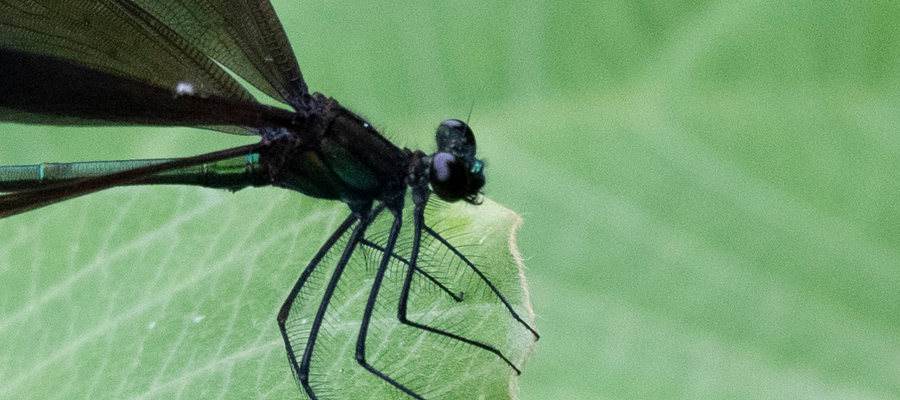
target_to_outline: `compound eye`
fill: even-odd
[[[430,167],[430,174],[431,186],[435,194],[444,200],[452,202],[462,200],[472,203],[478,203],[481,189],[485,184],[484,171],[484,164],[475,157],[476,149],[475,137],[470,127],[460,120],[451,119],[443,122],[437,127],[436,134],[437,152],[431,156]]]
[[[445,152],[441,152],[434,155],[432,166],[432,174],[434,179],[438,182],[445,182],[449,181],[451,174],[451,164],[455,163],[455,156]]]
[[[438,152],[432,158],[430,177],[432,189],[441,198],[447,201],[456,201],[465,198],[467,195],[468,186],[465,165],[458,160],[454,155],[444,152]]]

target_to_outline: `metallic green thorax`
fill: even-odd
[[[308,143],[293,143],[283,140],[274,142],[262,151],[260,159],[261,165],[273,185],[298,191],[317,198],[340,200],[354,207],[375,200],[385,200],[386,195],[405,192],[405,175],[409,172],[410,151],[399,148],[379,134],[373,127],[358,116],[329,99],[321,113],[325,118],[321,136]]]

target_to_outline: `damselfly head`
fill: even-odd
[[[478,203],[480,198],[481,190],[485,183],[484,170],[484,163],[475,157],[476,149],[476,143],[474,135],[470,127],[460,120],[450,119],[441,123],[436,132],[437,152],[431,156],[430,180],[431,186],[437,196],[446,201],[452,202],[462,200],[472,203]]]

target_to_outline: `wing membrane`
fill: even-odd
[[[198,49],[159,20],[130,1],[111,0],[4,0],[0,3],[0,46],[24,52],[60,58],[85,67],[114,75],[134,78],[162,88],[174,88],[180,83],[188,83],[194,86],[194,93],[200,96],[213,96],[251,101],[253,96]]]
[[[294,54],[282,26],[269,1],[263,0],[212,1],[208,0],[174,0],[163,2],[156,0],[133,0],[139,5],[206,54],[231,70],[271,97],[282,100],[296,109],[303,108],[299,103],[308,99],[308,92]]]
[[[209,1],[205,0],[0,0],[0,49],[4,51],[3,71],[17,69],[19,82],[7,82],[5,93],[14,93],[0,103],[0,120],[27,123],[48,123],[60,125],[102,125],[131,124],[204,126],[231,133],[254,133],[258,125],[246,123],[246,110],[266,113],[269,108],[246,105],[255,102],[251,94],[216,63],[224,65],[266,93],[301,110],[307,110],[312,102],[285,34],[268,0]],[[52,65],[36,70],[15,67],[13,53],[41,56]],[[231,106],[218,113],[208,111],[203,98],[231,100]],[[46,106],[36,108],[34,103],[23,105],[15,100],[26,98],[43,100]],[[170,101],[192,97],[190,107],[178,108],[186,101]],[[75,65],[74,72],[67,73],[63,70],[68,64]],[[71,97],[53,99],[48,96],[64,94]],[[142,114],[136,105],[149,105]],[[187,114],[208,112],[192,118]],[[59,76],[47,76],[48,70]],[[51,122],[44,115],[54,116]]]
[[[98,125],[132,124],[137,125],[179,125],[192,126],[222,124],[252,127],[277,127],[289,125],[294,115],[288,111],[238,99],[179,94],[172,88],[163,88],[129,77],[118,76],[88,68],[55,58],[0,48],[0,65],[4,66],[0,79],[0,119],[16,122],[68,125],[80,123]]]

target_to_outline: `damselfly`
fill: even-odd
[[[268,185],[293,190],[313,197],[343,201],[351,212],[304,269],[277,316],[291,368],[305,394],[311,398],[347,398],[340,363],[330,363],[317,356],[324,346],[340,346],[332,329],[348,317],[346,302],[352,302],[341,289],[355,263],[371,267],[369,290],[359,303],[351,360],[380,383],[419,400],[430,396],[427,380],[441,371],[402,371],[393,364],[405,361],[402,344],[388,355],[370,348],[387,335],[406,335],[411,341],[420,335],[442,338],[446,347],[488,354],[517,374],[520,366],[503,352],[502,338],[464,336],[453,326],[464,321],[409,312],[428,295],[445,302],[462,303],[473,294],[462,289],[473,283],[459,282],[460,277],[472,276],[490,297],[535,340],[539,335],[472,261],[425,221],[428,201],[479,203],[485,182],[483,162],[476,157],[475,136],[467,124],[454,118],[440,123],[436,131],[437,151],[431,154],[396,147],[365,120],[324,95],[309,92],[284,31],[268,0],[101,0],[84,1],[0,0],[0,121],[58,125],[106,125],[191,126],[260,137],[260,142],[181,159],[108,161],[0,167],[0,216],[7,217],[104,189],[126,185],[179,184],[234,190]],[[237,75],[266,94],[290,106],[292,111],[259,103],[230,73]],[[372,316],[385,313],[389,301],[405,331],[379,329]],[[406,197],[412,198],[412,237],[400,238]],[[462,266],[459,275],[440,271],[449,264]],[[395,276],[397,284],[386,289],[386,276]],[[382,231],[379,217],[389,220]]]

